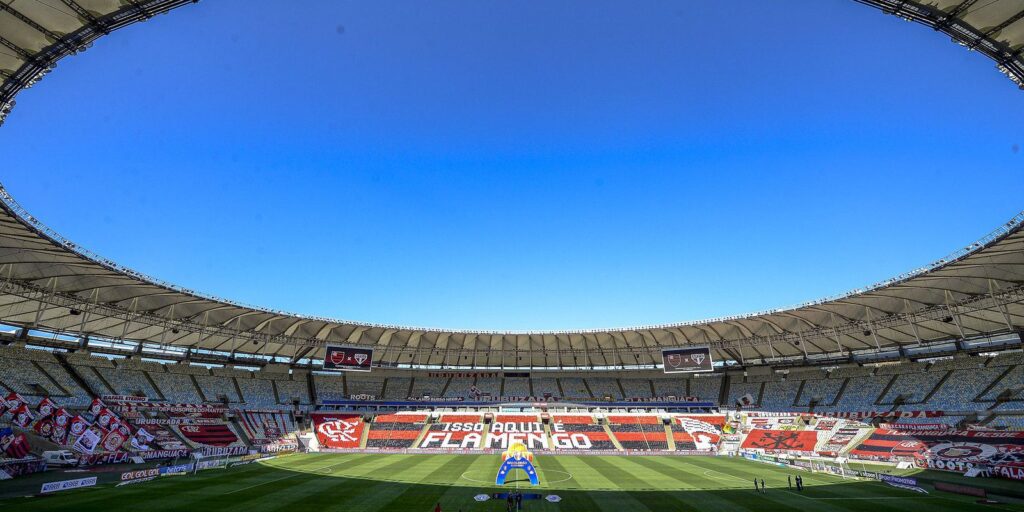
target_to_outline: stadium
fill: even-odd
[[[6,510],[651,510],[1024,510],[1024,211],[1015,216],[934,262],[868,286],[790,307],[697,321],[610,329],[496,331],[429,328],[340,320],[249,305],[171,284],[94,253],[41,222],[0,184],[0,505]],[[118,30],[164,14],[171,18],[195,8],[195,0],[0,0],[0,138],[17,112],[14,98],[103,37],[118,38]],[[858,9],[915,22],[903,30],[922,31],[921,25],[994,62],[999,72],[1024,91],[1024,0],[856,0]],[[1020,181],[1004,191],[1020,197]]]

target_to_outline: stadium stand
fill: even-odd
[[[243,410],[234,411],[247,437],[254,444],[270,443],[295,432],[297,429],[289,411],[258,410]]]
[[[368,433],[366,447],[371,448],[406,448],[415,447],[415,441],[420,435],[426,423],[427,415],[423,414],[387,414],[375,416]]]
[[[808,407],[812,401],[821,406],[828,406],[833,404],[843,381],[839,379],[835,379],[821,378],[822,379],[809,380],[805,381],[802,391],[796,401],[796,405],[802,407]]]
[[[412,379],[408,377],[389,377],[387,380],[385,389],[383,395],[383,399],[393,399],[404,400],[410,397],[410,387]]]
[[[296,401],[302,405],[309,405],[311,402],[309,392],[308,382],[305,374],[302,375],[294,374],[290,380],[285,375],[284,378],[276,379],[273,382],[277,389],[278,403],[283,404],[290,404]]]
[[[893,404],[899,399],[902,403],[913,404],[920,403],[931,393],[948,373],[943,371],[926,371],[926,365],[920,364],[908,364],[904,365],[893,365],[885,370],[895,373],[884,373],[882,378],[888,378],[892,379],[887,392],[879,401],[880,404]],[[878,370],[881,374],[882,367]]]
[[[411,395],[414,398],[420,398],[425,396],[436,397],[441,397],[443,392],[448,385],[449,379],[445,378],[422,376],[416,376],[413,380]]]
[[[249,406],[277,406],[278,402],[272,381],[261,376],[254,376],[247,378],[238,376],[235,380],[241,392],[244,403]]]
[[[443,396],[447,398],[469,398],[471,390],[475,385],[475,377],[470,377],[460,376],[458,377],[452,377],[445,390]]]
[[[563,398],[567,399],[590,400],[594,398],[588,389],[584,379],[577,377],[563,377],[558,380],[564,394]]]
[[[192,374],[184,373],[177,373],[183,369],[175,367],[184,365],[169,365],[167,373],[161,368],[157,371],[151,370],[146,372],[153,383],[159,388],[161,397],[168,401],[178,403],[187,403],[191,404],[202,403],[204,400],[196,386]],[[172,369],[177,372],[171,372]]]
[[[668,446],[665,428],[660,417],[651,415],[635,415],[623,416],[607,416],[610,430],[623,449],[630,450],[667,450]]]
[[[195,375],[194,378],[199,387],[200,392],[207,401],[212,402],[225,402],[236,404],[242,401],[237,388],[232,378],[213,375]]]
[[[384,377],[363,374],[351,373],[345,376],[348,394],[350,397],[356,395],[364,395],[379,398],[383,395]]]
[[[690,395],[705,401],[718,402],[720,397],[723,379],[717,375],[711,377],[699,376],[692,378],[689,383]]]
[[[605,399],[607,396],[620,401],[623,397],[623,393],[618,384],[618,379],[608,378],[599,378],[589,378],[585,380],[592,394],[596,399]]]
[[[156,390],[145,372],[134,370],[109,367],[110,368],[100,367],[94,369],[113,392],[122,395],[130,395],[143,396],[158,400],[163,399],[162,395]]]
[[[652,387],[650,379],[628,378],[621,378],[620,381],[625,398],[652,398]]]
[[[974,403],[974,399],[978,396],[1006,370],[1003,368],[973,368],[969,369],[955,369],[948,375],[924,406],[925,409],[951,411],[977,410],[986,408],[983,404]]]
[[[312,373],[318,400],[321,403],[326,400],[344,400],[350,398],[345,392],[345,384],[344,377],[340,375],[317,372]]]
[[[731,405],[739,403],[742,397],[746,395],[753,397],[753,403],[756,407],[759,403],[763,383],[757,382],[734,382],[730,385],[727,405]]]
[[[681,397],[690,396],[686,389],[688,380],[676,377],[664,378],[656,378],[650,379],[654,388],[655,396],[660,397]]]
[[[764,390],[760,405],[760,409],[768,411],[788,411],[793,410],[795,399],[804,382],[800,380],[788,379],[790,380],[772,380],[764,384]]]
[[[542,396],[544,395],[534,395],[530,390],[530,379],[523,377],[506,377],[504,380],[504,388],[502,396],[517,397]]]
[[[593,423],[593,418],[589,416],[565,415],[552,416],[553,433],[557,431],[566,433],[572,436],[580,436],[584,438],[589,442],[591,449],[602,450],[615,450],[617,448],[606,430],[604,426],[598,425]]]
[[[558,387],[558,382],[556,378],[546,377],[532,377],[531,382],[534,396],[542,397],[546,395],[549,395],[553,397],[562,397],[562,394]]]

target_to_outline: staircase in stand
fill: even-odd
[[[65,370],[80,387],[92,396],[96,397],[100,396],[78,373],[74,367],[66,361],[66,359],[63,354],[54,352],[54,355],[59,365],[65,369]]]

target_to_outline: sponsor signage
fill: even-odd
[[[124,472],[122,473],[120,478],[122,482],[150,478],[160,475],[160,468],[151,468],[153,469],[148,469]]]
[[[362,347],[327,345],[323,366],[324,370],[355,371],[363,371],[370,372],[373,360],[373,349],[368,347]]]
[[[86,478],[78,479],[44,483],[41,488],[41,492],[42,494],[86,487],[95,486],[97,482],[97,477]]]
[[[159,468],[159,474],[164,476],[173,475],[184,474],[193,471],[195,467],[195,463],[186,463],[188,464],[183,464],[168,466],[163,467]]]
[[[687,348],[681,348],[663,349],[662,353],[665,373],[686,373],[709,372],[713,372],[713,363],[709,347],[691,347]]]

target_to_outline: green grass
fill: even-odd
[[[203,471],[194,476],[164,477],[154,481],[123,487],[113,487],[119,473],[104,475],[98,488],[70,491],[48,497],[10,498],[0,501],[0,510],[34,511],[38,510],[103,511],[120,510],[216,512],[301,510],[324,511],[432,510],[439,500],[446,511],[504,510],[504,502],[475,502],[473,496],[497,491],[492,481],[500,461],[496,455],[435,455],[311,454],[290,456],[234,468]],[[828,475],[799,472],[735,458],[587,456],[539,456],[536,461],[543,483],[537,488],[530,488],[524,474],[512,476],[505,488],[560,495],[562,502],[528,501],[525,510],[558,511],[580,511],[775,510],[797,511],[810,510],[891,512],[940,512],[973,509],[1024,511],[1021,502],[982,506],[970,498],[933,491],[926,495],[894,488],[877,482],[846,480]],[[79,474],[34,476],[19,485],[38,488],[39,482],[83,476]],[[803,475],[807,489],[801,494],[787,489],[787,476]],[[768,487],[767,495],[753,492],[753,478],[764,479]],[[19,482],[0,482],[0,493],[10,496]]]

